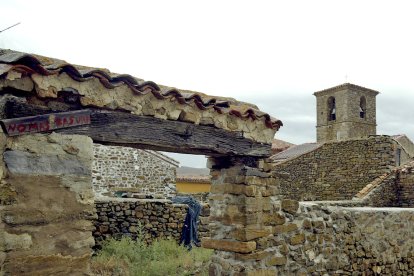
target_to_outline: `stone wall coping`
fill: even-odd
[[[171,203],[171,200],[165,199],[146,199],[128,198],[109,197],[99,197],[95,199],[96,204],[97,203],[118,202],[154,202],[167,203]],[[184,204],[176,204],[179,205],[186,205]]]
[[[331,206],[323,206],[331,210],[343,210],[357,212],[405,212],[414,213],[414,208],[389,207],[348,207],[329,205]],[[298,203],[302,206],[313,207],[321,207],[319,203],[323,203],[323,201],[311,202],[313,201],[305,202],[304,203],[303,201]],[[326,201],[327,204],[333,203],[333,201]],[[340,202],[342,201],[337,201]],[[351,202],[353,201],[348,201]]]
[[[306,201],[300,202],[301,204],[306,205],[310,203],[318,205],[331,206],[337,206],[341,207],[344,205],[352,204],[353,205],[361,204],[362,205],[366,203],[362,200],[358,198],[357,199],[347,200],[343,200],[325,201],[310,201],[304,202]]]
[[[341,209],[349,211],[366,212],[394,212],[392,213],[404,212],[413,213],[414,215],[414,208],[410,208],[392,207],[341,207]]]
[[[97,197],[99,198],[95,198],[95,204],[98,203],[108,203],[113,202],[117,203],[128,202],[138,202],[145,203],[149,202],[156,203],[170,203],[175,206],[188,206],[185,204],[177,203],[173,203],[171,200],[167,199],[144,199],[128,198],[108,197]],[[199,202],[202,207],[209,207],[209,203]]]

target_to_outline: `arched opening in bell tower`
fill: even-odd
[[[335,121],[336,119],[336,107],[335,98],[333,97],[329,97],[328,100],[328,121]]]
[[[360,118],[366,118],[366,100],[364,96],[363,95],[360,99],[359,110],[359,114]]]

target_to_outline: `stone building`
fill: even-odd
[[[8,50],[0,50],[0,121],[3,127],[0,136],[0,275],[90,275],[89,267],[94,238],[118,233],[137,234],[138,221],[147,224],[147,231],[158,231],[159,235],[177,237],[179,224],[186,210],[184,206],[175,206],[164,200],[121,199],[96,202],[93,194],[92,179],[93,143],[207,155],[211,179],[209,207],[204,210],[208,216],[202,225],[209,231],[202,240],[202,247],[215,249],[209,268],[209,275],[414,275],[414,208],[376,208],[385,206],[414,207],[413,187],[414,161],[397,167],[394,146],[399,143],[389,137],[378,136],[340,141],[323,143],[324,151],[332,153],[330,160],[341,166],[340,154],[335,155],[338,142],[343,144],[342,151],[357,153],[347,141],[356,141],[362,149],[371,149],[369,158],[359,154],[349,158],[348,165],[341,168],[346,174],[335,179],[337,185],[361,168],[359,159],[373,159],[380,175],[357,193],[356,199],[333,202],[301,202],[283,198],[280,178],[295,174],[278,170],[270,161],[272,139],[283,123],[251,105],[230,98],[214,97],[199,93],[162,86],[124,74],[116,74],[104,69],[73,65],[61,60]],[[309,174],[318,173],[318,184],[327,184],[328,171],[318,170],[323,164],[307,159],[300,164],[305,164]],[[323,152],[316,152],[313,157],[322,159]],[[356,174],[363,178],[364,170]]]
[[[365,137],[376,134],[376,103],[375,98],[379,92],[353,84],[347,83],[341,85],[313,93],[315,94],[317,102],[317,142],[336,141],[344,140],[348,139]]]
[[[126,199],[120,204],[103,204],[100,214],[96,213],[92,181],[93,143],[209,156],[211,166],[212,184],[225,189],[210,202],[210,211],[215,217],[208,221],[209,238],[202,242],[205,247],[215,248],[217,256],[212,269],[228,263],[225,269],[231,271],[234,258],[221,261],[220,252],[234,253],[237,248],[254,249],[243,232],[232,238],[237,229],[252,224],[247,221],[241,221],[236,225],[227,223],[226,206],[233,206],[240,209],[243,215],[249,202],[260,194],[239,195],[229,192],[229,183],[244,183],[260,190],[261,199],[260,179],[271,179],[270,175],[263,175],[265,158],[271,156],[271,144],[276,131],[282,126],[282,122],[259,110],[256,106],[229,98],[209,96],[202,93],[164,86],[125,74],[117,74],[105,69],[74,65],[62,60],[4,49],[0,49],[0,118],[2,129],[0,133],[0,255],[0,275],[88,275],[94,240],[92,234],[95,228],[93,222],[101,215],[108,214],[102,227],[117,230],[120,225],[135,233],[134,224],[143,218],[150,220],[167,234],[176,231],[178,226],[175,219],[183,208],[174,206],[164,213],[162,202],[147,204],[136,203],[140,199]],[[160,214],[171,217],[152,221],[154,214],[149,208],[154,208],[155,215]],[[256,271],[252,264],[247,263],[244,270]],[[249,179],[248,174],[261,175],[258,179]],[[268,198],[272,194],[263,190],[263,196]],[[133,201],[129,208],[126,204]],[[119,215],[120,222],[115,218]]]
[[[323,200],[350,200],[368,185],[375,181],[380,176],[408,163],[414,159],[414,143],[405,135],[383,136],[376,135],[376,109],[375,98],[379,93],[374,90],[348,83],[337,86],[314,93],[317,101],[316,109],[317,113],[317,142],[298,145],[276,154],[271,157],[279,183],[282,197],[291,199],[308,201]],[[392,192],[399,194],[399,183],[395,181],[394,186],[398,188]],[[399,205],[398,201],[390,204]]]
[[[116,146],[106,146],[99,144],[94,144],[93,148],[94,152],[94,157],[92,169],[92,176],[93,186],[96,196],[106,195],[113,196],[115,192],[129,192],[139,194],[150,197],[172,198],[176,193],[176,186],[175,184],[176,172],[179,162],[159,152],[150,150],[144,150],[126,147]]]

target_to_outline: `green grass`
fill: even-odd
[[[151,245],[147,245],[141,240],[134,241],[129,238],[123,238],[118,241],[113,239],[106,241],[97,255],[93,258],[91,266],[92,270],[95,275],[110,276],[125,276],[168,275],[208,275],[208,263],[213,252],[212,250],[194,247],[190,252],[184,247],[179,245],[173,240],[156,240]]]

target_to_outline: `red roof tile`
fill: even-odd
[[[259,111],[256,106],[237,101],[231,98],[215,97],[210,96],[197,92],[183,90],[159,85],[151,81],[145,81],[127,74],[115,74],[106,69],[88,67],[70,64],[62,60],[51,58],[9,50],[0,49],[0,75],[8,72],[12,70],[20,72],[23,76],[32,74],[49,75],[57,75],[64,72],[70,76],[75,81],[82,82],[92,78],[97,78],[108,90],[125,84],[134,92],[138,95],[143,95],[151,92],[157,99],[163,100],[167,100],[173,97],[181,104],[194,102],[198,108],[202,110],[212,108],[219,113],[224,113],[241,118],[250,118],[253,120],[262,120],[268,128],[278,129],[283,125],[281,121],[271,117],[269,114]]]

